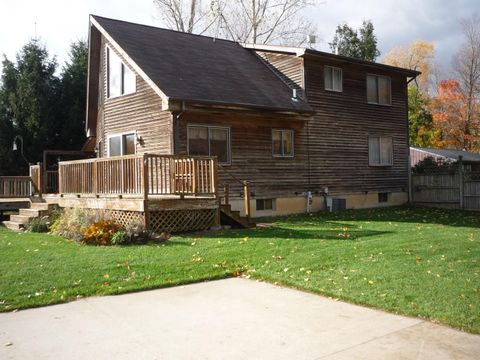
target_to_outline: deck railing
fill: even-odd
[[[215,195],[217,189],[216,174],[217,168],[216,157],[165,155],[144,154],[118,157],[90,159],[64,162],[59,162],[59,194],[127,195],[147,197],[151,195],[190,195],[194,196]]]
[[[0,198],[26,198],[31,196],[32,192],[32,181],[30,176],[0,176]]]

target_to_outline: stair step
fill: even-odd
[[[25,216],[36,217],[40,217],[44,216],[48,214],[48,210],[34,209],[20,209],[19,211],[19,215]]]
[[[10,221],[4,221],[3,224],[6,228],[11,229],[9,230],[19,231],[24,229],[24,225],[16,222]]]
[[[31,216],[17,215],[11,215],[10,217],[10,221],[13,222],[18,223],[24,225],[28,223],[32,217]]]
[[[50,211],[54,209],[57,205],[56,204],[48,203],[31,203],[30,209],[34,209],[48,211]]]

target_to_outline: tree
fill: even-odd
[[[307,20],[303,14],[305,9],[314,4],[315,0],[240,0],[236,1],[218,0],[212,0],[208,6],[197,0],[184,1],[180,0],[153,0],[159,10],[163,21],[168,28],[191,33],[204,34],[226,38],[234,41],[261,44],[284,44],[297,45],[303,43],[308,35],[314,32],[313,24]]]
[[[440,83],[438,87],[438,95],[432,99],[431,106],[434,126],[438,128],[441,132],[441,139],[435,144],[438,146],[465,150],[470,151],[480,150],[480,123],[477,117],[469,116],[473,112],[478,113],[480,110],[478,106],[474,109],[469,109],[468,106],[469,95],[463,91],[458,81],[454,80],[445,80]]]
[[[476,136],[480,135],[478,132],[474,134],[480,120],[480,18],[477,14],[470,18],[461,20],[461,24],[465,40],[460,49],[454,57],[453,66],[459,80],[459,90],[462,94],[463,106],[463,121],[467,130],[472,132],[467,134],[467,144],[472,144],[480,142],[480,138],[469,138],[472,136]],[[477,146],[476,150],[480,150]]]
[[[409,137],[410,145],[422,147],[430,147],[437,143],[441,135],[439,130],[434,128],[433,121],[433,117],[428,107],[430,99],[421,91],[417,87],[411,86],[408,89],[409,132]]]
[[[24,139],[24,151],[28,160],[32,162],[39,162],[43,149],[52,148],[58,141],[59,119],[58,115],[59,91],[60,82],[55,75],[57,64],[55,58],[50,58],[46,49],[39,44],[38,40],[31,40],[22,49],[17,56],[15,64],[5,58],[3,62],[3,68],[0,91],[0,118],[2,128],[10,129],[16,135],[21,135]],[[15,163],[15,169],[10,169],[13,173],[21,170],[25,173],[27,166],[21,161]],[[2,140],[11,142],[1,145],[7,149],[11,149],[13,138]]]
[[[88,46],[85,40],[80,40],[71,44],[69,55],[70,59],[64,67],[61,76],[61,87],[62,91],[61,98],[61,114],[62,118],[60,131],[61,145],[63,150],[80,150],[85,141],[86,98],[88,62]]]
[[[331,43],[329,43],[332,52],[345,56],[356,58],[368,61],[374,61],[381,54],[377,48],[377,39],[374,33],[374,27],[371,21],[363,21],[362,27],[358,31],[345,24],[337,26],[337,28],[333,39]]]
[[[428,42],[422,40],[418,40],[405,47],[397,47],[390,50],[384,57],[384,63],[389,65],[411,69],[420,71],[422,74],[417,77],[416,81],[421,91],[425,94],[429,93],[429,88],[433,85],[432,76],[434,72],[434,62],[435,52],[434,45]]]

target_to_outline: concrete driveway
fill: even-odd
[[[0,314],[0,359],[195,359],[429,359],[478,359],[480,352],[480,336],[468,334],[417,319],[398,316],[345,303],[303,292],[245,279],[230,279],[125,295],[82,299],[71,303],[4,314]]]

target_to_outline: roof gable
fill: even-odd
[[[153,88],[157,87],[157,93],[173,100],[197,101],[205,103],[235,105],[258,108],[266,108],[280,111],[313,112],[306,102],[292,100],[292,90],[266,67],[252,50],[246,49],[237,43],[231,41],[184,33],[95,16],[92,16],[94,23],[106,32],[136,66]]]

